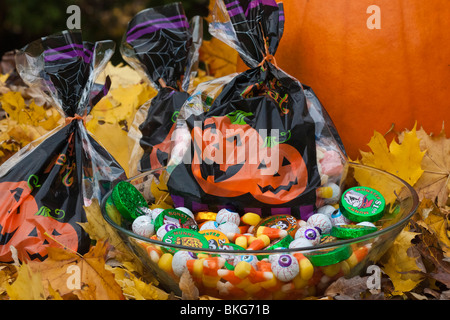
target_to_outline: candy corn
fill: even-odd
[[[286,230],[275,228],[261,226],[259,227],[258,228],[256,234],[257,237],[261,235],[266,235],[268,236],[270,240],[280,239],[286,237],[288,233],[287,232]]]
[[[270,239],[267,235],[263,234],[261,235],[260,235],[255,239],[251,241],[249,247],[248,245],[247,250],[260,250],[270,244]]]

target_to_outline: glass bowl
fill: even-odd
[[[131,231],[130,225],[118,224],[114,215],[106,207],[110,193],[103,198],[101,208],[103,217],[118,233],[123,240],[141,260],[146,268],[160,281],[161,288],[178,296],[182,295],[179,285],[180,278],[190,276],[200,294],[227,300],[238,299],[264,299],[279,300],[298,299],[322,295],[330,284],[342,276],[348,278],[358,275],[366,275],[366,268],[377,261],[387,250],[415,212],[418,205],[418,195],[408,183],[393,175],[378,169],[354,163],[347,163],[340,184],[340,192],[359,185],[370,187],[379,191],[386,200],[386,209],[382,218],[375,223],[379,230],[357,238],[322,243],[315,246],[292,249],[262,250],[231,250],[196,248],[175,244],[171,244],[137,235]],[[139,189],[150,205],[154,202],[150,186],[152,182],[158,183],[162,169],[144,173],[127,180]],[[190,272],[184,276],[172,268],[174,251],[184,252],[191,256],[184,269]],[[275,268],[280,264],[292,263],[295,258],[297,267],[293,270]],[[238,265],[233,269],[233,261],[247,261]],[[279,261],[272,268],[271,261]]]

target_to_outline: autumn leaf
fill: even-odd
[[[368,276],[365,277],[356,276],[349,278],[341,277],[336,281],[331,284],[325,291],[324,295],[331,297],[337,300],[362,300],[365,294],[369,292],[367,283],[368,279]]]
[[[121,87],[126,87],[134,85],[139,83],[143,80],[140,74],[135,70],[129,66],[122,63],[120,63],[115,66],[110,62],[108,62],[104,69],[97,78],[96,82],[100,83],[104,83],[108,75],[111,81],[111,90]]]
[[[136,83],[125,87],[119,86],[109,91],[108,95],[104,97],[95,105],[90,114],[90,118],[86,126],[88,130],[120,164],[128,176],[130,171],[129,168],[129,141],[128,132],[137,111],[144,103],[156,95],[156,90],[144,83]],[[126,84],[129,82],[122,82]]]
[[[119,235],[117,230],[115,229],[107,222],[103,218],[98,200],[94,199],[90,205],[91,206],[84,207],[85,213],[86,211],[87,222],[83,223],[78,223],[88,234],[92,240],[106,241],[112,245],[117,250],[116,259],[122,263],[129,263],[135,266],[133,270],[143,274],[143,268],[142,263],[128,247]]]
[[[450,187],[450,138],[446,138],[445,130],[443,130],[437,135],[428,135],[423,128],[417,131],[417,136],[420,140],[420,148],[425,154],[421,163],[421,166],[424,171],[420,178],[414,186],[414,187],[418,194],[420,200],[425,199],[430,199],[438,204],[439,207],[444,207],[447,203],[449,199]],[[401,133],[399,137],[400,141],[402,141],[407,133]]]
[[[39,272],[34,272],[30,266],[26,264],[23,264],[18,267],[18,275],[14,282],[11,284],[6,283],[5,287],[9,297],[12,300],[45,300],[46,296],[41,275]]]
[[[114,279],[114,274],[105,269],[105,257],[107,253],[109,244],[102,241],[97,241],[96,245],[91,247],[88,253],[80,255],[65,248],[48,248],[48,258],[41,262],[32,261],[27,264],[33,272],[39,274],[44,287],[49,285],[62,296],[75,294],[81,300],[120,300],[124,299],[121,288]],[[70,286],[72,277],[80,277],[80,287],[76,288],[76,282]],[[47,286],[46,290],[49,292]]]
[[[415,127],[410,132],[405,132],[403,140],[400,144],[393,140],[387,148],[387,142],[381,134],[375,131],[374,135],[368,144],[372,151],[373,152],[360,152],[362,156],[360,162],[365,165],[375,167],[400,177],[411,185],[415,184],[423,174],[421,163],[424,156],[425,152],[420,150],[420,140],[417,136]]]
[[[212,40],[207,40],[203,41],[202,45],[199,52],[200,56],[200,60],[206,64],[208,74],[218,78],[219,77],[226,76],[236,72],[237,61],[238,57],[238,53],[232,48],[226,44],[216,38],[212,38]]]
[[[151,283],[147,283],[141,279],[135,276],[133,272],[129,270],[125,267],[113,267],[106,265],[107,270],[111,271],[115,276],[116,282],[121,286],[123,293],[128,299],[141,300],[168,300],[169,294],[165,292]]]
[[[383,271],[388,275],[394,286],[394,290],[391,295],[400,295],[413,289],[424,279],[424,276],[420,273],[424,271],[418,257],[408,255],[412,246],[411,242],[419,233],[403,230],[397,237],[392,245],[384,255],[380,261],[383,267]]]
[[[436,206],[431,199],[424,199],[420,204],[418,211],[420,219],[416,219],[416,223],[418,224],[430,232],[435,238],[435,242],[438,242],[443,253],[445,257],[450,258],[450,250],[449,225],[449,212],[445,213]]]
[[[386,140],[381,134],[375,131],[373,136],[368,144],[373,152],[366,152],[360,151],[362,158],[356,161],[362,164],[380,169],[395,175],[409,183],[412,187],[419,179],[423,173],[421,165],[425,152],[420,150],[420,139],[417,137],[415,128],[404,134],[404,139],[400,144],[393,140],[388,147]],[[387,203],[392,203],[400,192],[401,187],[397,182],[384,179],[381,182],[377,174],[369,171],[356,168],[354,176],[357,181],[362,185],[370,186],[383,194]]]
[[[185,270],[182,274],[179,281],[179,287],[182,293],[182,299],[185,300],[198,300],[199,298],[199,291],[195,284],[193,279],[189,271]]]

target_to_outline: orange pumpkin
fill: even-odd
[[[411,129],[417,120],[418,127],[422,126],[428,132],[440,133],[443,121],[447,122],[446,133],[450,134],[449,116],[450,94],[450,43],[449,39],[450,21],[450,7],[447,0],[404,0],[400,1],[382,0],[339,0],[335,1],[321,0],[283,0],[286,22],[283,36],[275,56],[279,67],[313,89],[329,113],[341,137],[350,157],[354,159],[360,155],[358,150],[369,151],[367,145],[375,130],[384,134],[395,124],[394,130]],[[380,29],[369,29],[374,22],[375,27],[378,21]],[[244,71],[246,67],[241,61],[239,70]],[[395,134],[389,133],[387,140],[393,138]],[[372,5],[377,5],[379,9],[374,11]]]

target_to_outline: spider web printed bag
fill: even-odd
[[[63,31],[63,32],[39,39],[23,48],[16,56],[16,63],[19,74],[28,85],[37,85],[65,117],[65,123],[45,136],[29,144],[4,163],[0,168],[0,262],[13,262],[10,246],[16,248],[20,261],[35,260],[44,260],[47,256],[47,249],[54,246],[59,247],[63,245],[82,254],[88,251],[91,240],[78,223],[87,222],[83,206],[88,206],[93,198],[99,199],[120,180],[126,179],[123,169],[109,153],[87,132],[84,123],[91,109],[108,91],[110,84],[109,77],[104,85],[96,85],[94,81],[114,52],[114,44],[111,40],[93,43],[83,42],[80,31]]]
[[[240,212],[255,212],[263,216],[274,214],[290,214],[306,220],[315,210],[317,189],[321,183],[316,152],[316,121],[310,113],[308,104],[316,108],[321,106],[307,101],[302,84],[275,66],[274,55],[283,32],[284,22],[283,5],[269,0],[255,1],[226,1],[217,1],[210,30],[213,35],[235,48],[250,69],[234,77],[222,90],[210,107],[192,107],[189,103],[196,95],[191,96],[180,112],[171,159],[168,169],[170,173],[168,187],[176,206],[185,206],[196,212],[207,210],[215,211],[225,207]],[[187,144],[184,149],[177,146],[177,142]]]
[[[202,41],[202,19],[196,15],[189,24],[180,2],[168,5],[147,9],[138,13],[129,23],[120,48],[123,58],[153,87],[158,91],[157,95],[141,106],[137,112],[129,131],[129,142],[131,147],[130,164],[130,175],[166,166],[171,142],[170,138],[173,131],[179,110],[188,97],[187,91],[196,71],[198,62],[198,51]]]

